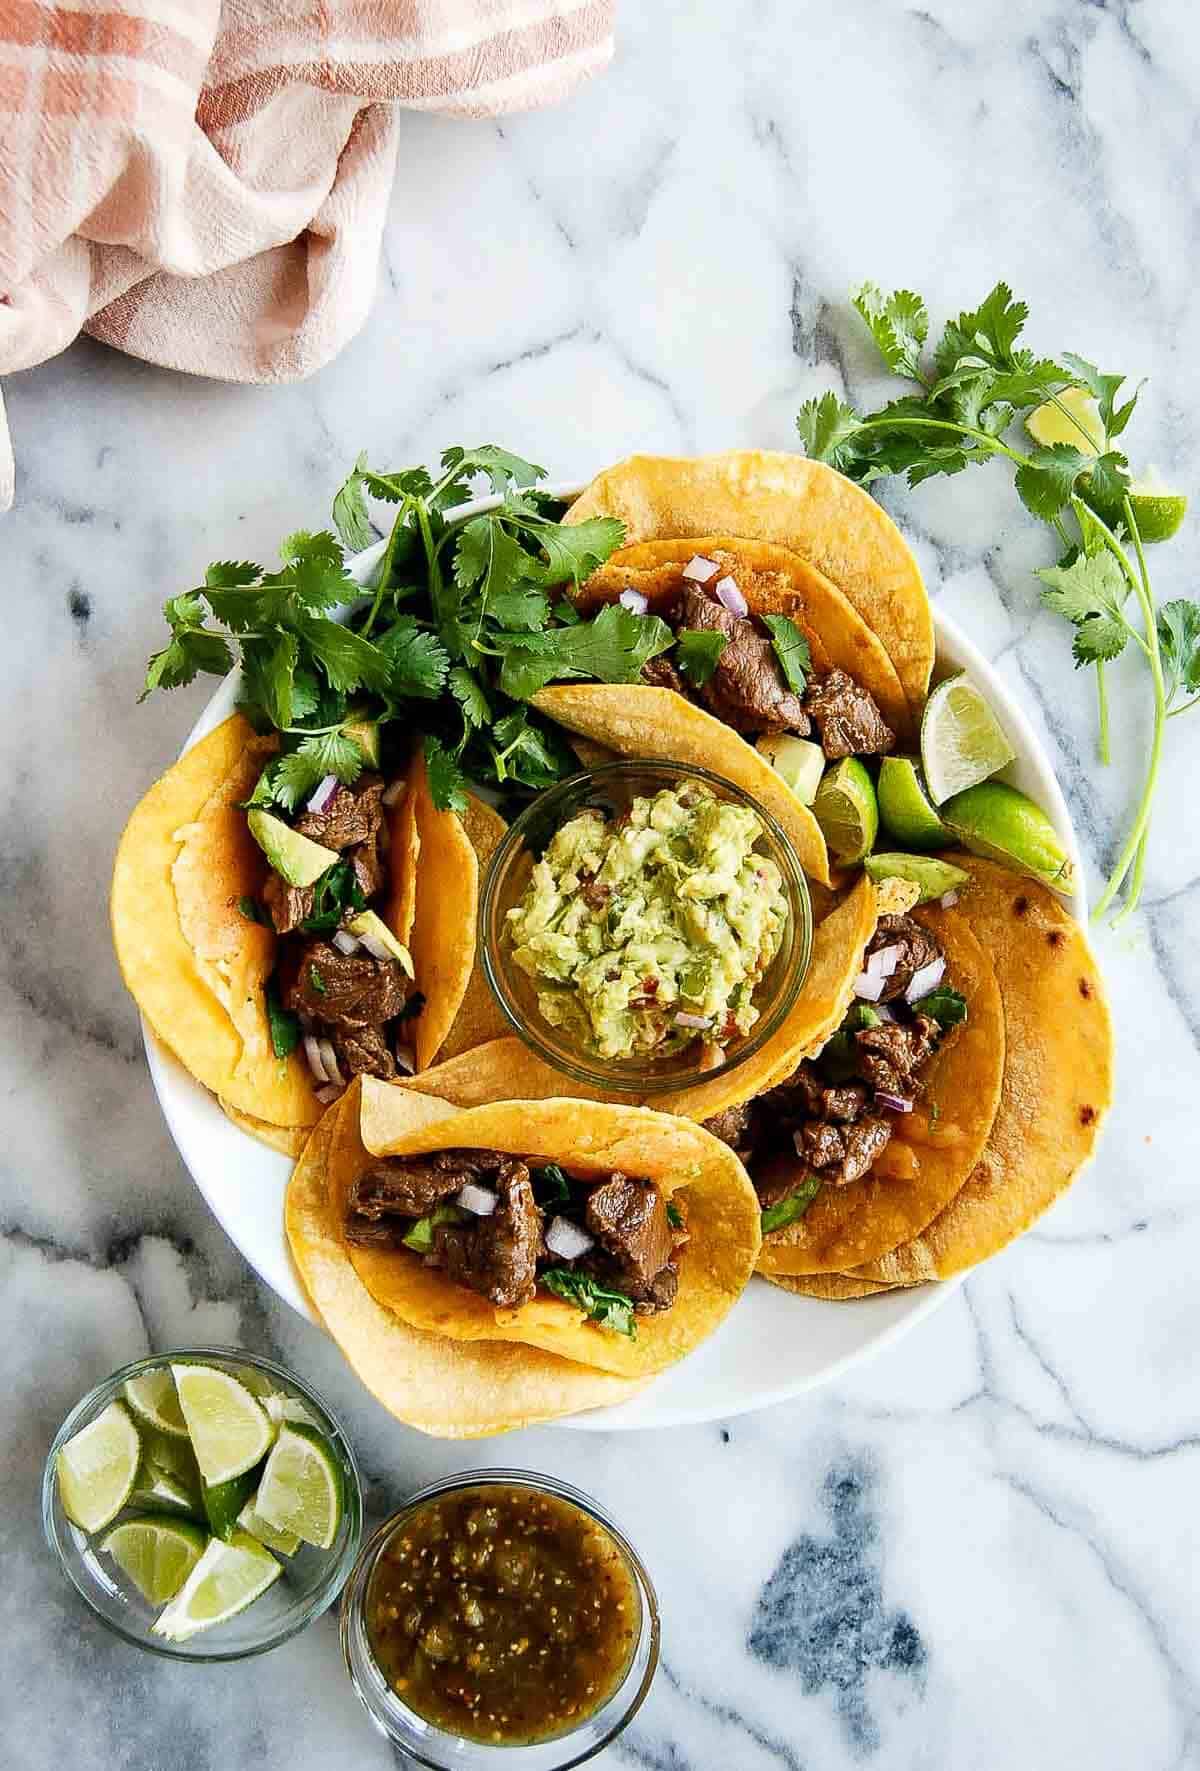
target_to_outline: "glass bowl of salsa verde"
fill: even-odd
[[[273,1649],[297,1634],[336,1600],[358,1555],[362,1532],[361,1484],[352,1449],[337,1420],[317,1393],[283,1366],[240,1349],[203,1347],[156,1354],[119,1369],[80,1400],[58,1429],[47,1458],[41,1493],[46,1540],[77,1591],[102,1622],[128,1642],[165,1657],[194,1662],[234,1661]]]
[[[515,820],[491,860],[481,892],[479,947],[483,970],[505,1018],[538,1056],[575,1080],[610,1094],[658,1095],[688,1088],[716,1070],[744,1063],[774,1035],[793,1005],[807,972],[813,936],[809,892],[792,845],[772,815],[734,784],[707,770],[663,760],[628,759],[585,770],[538,796]]]
[[[433,1771],[489,1771],[518,1750],[524,1771],[567,1771],[593,1757],[622,1732],[641,1706],[658,1667],[660,1625],[656,1593],[636,1551],[596,1501],[564,1482],[520,1469],[466,1472],[423,1488],[367,1542],[342,1597],[341,1630],[345,1658],[358,1695],[375,1724],[410,1760]]]

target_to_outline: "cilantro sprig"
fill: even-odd
[[[587,678],[616,683],[636,681],[647,661],[674,643],[664,622],[614,605],[585,618],[570,595],[621,544],[623,527],[607,517],[564,526],[559,505],[538,488],[544,469],[491,444],[445,451],[436,474],[423,466],[382,471],[361,455],[334,499],[332,531],[295,533],[282,544],[278,570],[243,561],[217,562],[200,586],[173,598],[163,607],[171,637],[149,663],[143,694],[183,686],[203,672],[224,674],[241,653],[241,709],[258,730],[278,733],[281,751],[263,772],[251,802],[294,810],[328,774],[351,785],[366,765],[361,728],[366,724],[422,734],[434,803],[461,811],[469,780],[525,791],[550,785],[577,766],[561,736],[528,705],[534,695],[553,680]],[[386,543],[373,589],[365,596],[349,575],[345,557],[376,539],[373,508],[387,508]],[[499,499],[497,507],[456,523],[450,517],[484,482]]]
[[[921,297],[906,289],[887,294],[867,283],[851,298],[888,368],[911,384],[896,400],[862,413],[832,392],[805,403],[796,422],[806,452],[864,485],[902,473],[911,486],[998,458],[1011,465],[1016,492],[1031,514],[1052,529],[1061,554],[1057,564],[1040,570],[1043,605],[1072,624],[1074,661],[1097,671],[1100,761],[1110,761],[1109,710],[1104,666],[1132,645],[1148,666],[1154,702],[1154,722],[1141,799],[1094,914],[1103,915],[1124,892],[1119,919],[1134,910],[1142,888],[1152,804],[1160,770],[1166,721],[1200,701],[1200,604],[1185,599],[1156,608],[1135,510],[1128,458],[1117,444],[1135,412],[1139,390],[1128,391],[1124,375],[1104,372],[1072,352],[1044,358],[1020,344],[1029,310],[1000,282],[977,307],[950,319],[931,352],[929,314]],[[1027,429],[1019,447],[1015,426],[1049,405],[1072,440],[1040,444]],[[1086,419],[1065,395],[1076,388],[1095,403]]]

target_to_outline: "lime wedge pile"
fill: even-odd
[[[255,1371],[249,1384],[225,1368],[195,1360],[152,1367],[125,1382],[120,1396],[62,1446],[55,1463],[59,1498],[71,1523],[88,1534],[105,1532],[97,1547],[151,1606],[163,1607],[152,1629],[167,1641],[179,1642],[237,1615],[268,1589],[283,1571],[277,1556],[294,1556],[303,1543],[327,1550],[336,1541],[343,1515],[342,1466],[311,1412],[299,1398],[281,1392]]]

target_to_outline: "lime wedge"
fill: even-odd
[[[835,764],[824,774],[811,807],[834,859],[841,864],[848,865],[861,861],[874,845],[878,829],[878,808],[874,786],[867,770],[859,759],[847,756]]]
[[[123,1396],[139,1422],[173,1438],[187,1439],[188,1428],[179,1405],[170,1368],[163,1366],[127,1380],[123,1386]]]
[[[129,1504],[141,1510],[156,1512],[162,1510],[193,1516],[202,1516],[202,1508],[193,1492],[179,1478],[144,1459],[129,1498]]]
[[[918,759],[909,757],[885,757],[881,761],[877,789],[881,822],[895,840],[909,850],[924,850],[945,846],[951,835],[939,818],[929,798]]]
[[[97,1418],[70,1439],[57,1454],[56,1467],[60,1500],[69,1519],[84,1531],[96,1532],[111,1522],[131,1495],[137,1475],[141,1452],[139,1435],[129,1414],[121,1402],[111,1402]]]
[[[820,746],[812,741],[785,734],[759,736],[754,746],[763,754],[793,793],[805,805],[811,805],[818,788],[825,766],[824,754]]]
[[[186,1521],[147,1516],[126,1520],[109,1532],[100,1545],[101,1550],[108,1553],[151,1605],[162,1605],[176,1595],[203,1554],[207,1538],[200,1528]]]
[[[1084,387],[1067,387],[1053,400],[1040,405],[1026,420],[1026,429],[1035,442],[1047,447],[1060,443],[1069,445],[1087,454],[1098,455],[1105,449],[1106,433],[1096,400]]]
[[[246,1533],[238,1532],[229,1544],[212,1538],[180,1591],[153,1624],[153,1632],[176,1643],[237,1615],[256,1599],[282,1574],[282,1567],[264,1546]]]
[[[203,1486],[203,1508],[212,1534],[229,1542],[237,1528],[239,1515],[253,1494],[257,1484],[257,1471],[251,1470],[220,1484]]]
[[[887,879],[902,879],[917,885],[919,892],[918,903],[935,901],[969,883],[969,875],[957,866],[926,855],[916,855],[892,852],[869,854],[864,865],[869,878],[877,882]]]
[[[924,776],[933,803],[940,807],[946,799],[990,777],[1014,759],[1014,751],[986,700],[963,673],[942,681],[931,693],[925,705],[921,728],[921,751]]]
[[[1134,481],[1130,487],[1129,498],[1140,537],[1145,544],[1168,540],[1178,532],[1186,514],[1188,503],[1187,496],[1155,483]]]
[[[289,1395],[275,1393],[263,1397],[263,1405],[269,1418],[277,1431],[285,1421],[306,1424],[320,1431],[320,1423],[300,1399]]]
[[[237,1519],[238,1526],[271,1549],[290,1557],[298,1550],[301,1541],[297,1533],[277,1529],[257,1514],[253,1498],[246,1503]]]
[[[202,1364],[177,1364],[172,1367],[178,1397],[202,1477],[209,1487],[223,1483],[253,1468],[268,1451],[273,1436],[270,1422],[257,1400],[228,1371]]]
[[[342,1471],[326,1438],[304,1423],[285,1423],[265,1465],[254,1506],[260,1517],[277,1530],[291,1532],[319,1548],[328,1549],[336,1537],[342,1514]]]
[[[1040,880],[1058,892],[1070,895],[1075,885],[1073,866],[1048,816],[1034,801],[1006,783],[987,781],[962,792],[941,807],[943,817],[960,841],[971,851]]]

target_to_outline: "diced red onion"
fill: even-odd
[[[343,1092],[343,1088],[333,1084],[329,1084],[315,1090],[317,1100],[323,1105],[328,1105],[339,1098]]]
[[[896,1017],[888,1006],[880,1001],[876,1006],[874,1011],[878,1019],[883,1022],[892,1023],[896,1022]]]
[[[893,1094],[876,1091],[874,1098],[876,1104],[894,1112],[905,1114],[913,1111],[913,1101],[908,1098]]]
[[[378,960],[388,960],[394,957],[384,943],[376,937],[371,935],[360,936],[360,943],[363,949],[374,958]]]
[[[618,600],[621,605],[632,612],[639,615],[645,614],[649,606],[648,597],[632,588],[626,588],[620,594]]]
[[[594,1244],[594,1238],[578,1225],[558,1214],[552,1220],[545,1234],[546,1247],[553,1254],[564,1260],[575,1260],[590,1250]]]
[[[395,1056],[397,1067],[405,1074],[411,1075],[415,1073],[415,1055],[412,1047],[405,1044],[398,1044],[395,1048]]]
[[[726,1061],[726,1055],[723,1047],[714,1041],[705,1041],[701,1047],[700,1062],[700,1067],[702,1071],[712,1070],[723,1066]]]
[[[905,992],[905,1000],[911,1004],[919,1002],[939,985],[945,973],[946,962],[944,957],[940,957],[919,969],[914,975]]]
[[[959,899],[958,891],[953,889],[943,894],[939,901],[941,907],[948,909],[953,908],[957,903]]]
[[[802,1129],[797,1129],[792,1135],[794,1148],[797,1154],[807,1160],[807,1154],[803,1148],[802,1137]]]
[[[867,957],[866,970],[868,975],[881,977],[886,979],[891,977],[903,953],[902,945],[896,944],[880,949]]]
[[[332,935],[332,944],[343,954],[348,956],[356,952],[360,944],[358,939],[347,930],[338,928]]]
[[[707,583],[719,570],[718,563],[706,557],[696,554],[683,569],[682,578],[700,584]]]
[[[320,1084],[327,1084],[330,1079],[322,1059],[318,1040],[313,1035],[305,1035],[303,1042],[304,1051],[310,1070],[316,1081]]]
[[[337,776],[333,774],[327,774],[322,779],[306,804],[306,810],[315,813],[320,813],[325,809],[339,785]]]
[[[857,977],[854,986],[854,993],[856,997],[873,1003],[878,1002],[886,986],[887,981],[885,977],[877,975],[873,976],[864,972]]]
[[[478,1217],[486,1217],[493,1214],[497,1206],[497,1194],[491,1189],[474,1182],[466,1182],[456,1196],[456,1202],[461,1208]]]
[[[381,797],[381,802],[384,806],[389,808],[402,798],[407,788],[407,781],[403,776],[399,776],[387,786]]]
[[[677,1027],[701,1030],[708,1028],[711,1023],[711,1017],[700,1016],[683,1011],[679,1011],[674,1017],[674,1025]]]
[[[345,1080],[341,1073],[335,1049],[330,1039],[320,1039],[319,1044],[320,1057],[329,1081],[343,1089],[346,1085]]]
[[[749,611],[747,600],[732,577],[727,575],[719,580],[714,588],[716,597],[727,610],[737,616],[744,617],[748,615]]]

